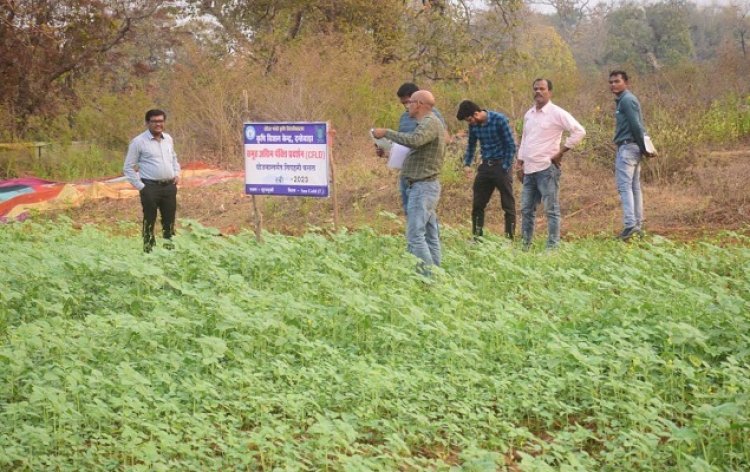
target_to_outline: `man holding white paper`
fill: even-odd
[[[409,115],[408,103],[414,93],[419,91],[419,87],[413,83],[408,82],[401,85],[397,91],[396,94],[400,102],[406,109],[400,117],[398,131],[404,133],[408,133],[412,132],[416,129],[418,124],[416,120]],[[376,140],[376,154],[380,157],[385,157],[388,152],[388,167],[401,170],[403,161],[410,150],[399,145],[394,149],[393,145],[386,138]],[[408,206],[407,184],[401,174],[398,181],[402,204],[405,214]],[[443,125],[447,129],[444,119],[437,108],[433,108],[432,112],[436,115]]]
[[[446,138],[445,128],[433,111],[435,100],[430,92],[421,90],[414,93],[408,102],[409,115],[419,123],[413,132],[406,133],[380,128],[372,129],[372,136],[377,139],[384,137],[411,149],[402,166],[401,176],[406,185],[407,215],[407,227],[406,234],[408,250],[421,260],[420,271],[423,275],[431,275],[430,267],[434,265],[439,266],[441,261],[441,251],[436,211],[441,189],[439,179],[444,157]]]

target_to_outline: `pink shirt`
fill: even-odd
[[[567,131],[570,135],[565,141],[564,146],[570,149],[580,143],[586,134],[585,129],[567,111],[549,101],[540,111],[534,106],[525,114],[522,138],[518,153],[518,159],[524,161],[524,174],[530,174],[547,169],[551,164],[552,157],[559,152],[563,131]]]

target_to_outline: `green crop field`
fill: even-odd
[[[142,254],[138,238],[115,235],[91,226],[78,230],[65,223],[0,225],[0,470],[345,470],[553,470],[580,471],[749,470],[750,462],[750,240],[735,233],[688,245],[654,237],[630,245],[600,238],[569,241],[556,253],[524,252],[497,238],[473,246],[451,228],[444,231],[444,265],[430,281],[419,278],[401,236],[381,236],[371,231],[292,237],[269,235],[261,246],[250,234],[229,237],[185,221],[174,250]]]

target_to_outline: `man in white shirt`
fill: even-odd
[[[172,137],[163,131],[167,114],[161,110],[153,109],[147,112],[145,118],[148,129],[133,139],[129,146],[124,165],[124,174],[132,185],[139,191],[143,212],[143,230],[144,252],[150,252],[155,244],[154,229],[158,210],[161,215],[163,237],[167,240],[165,247],[172,248],[171,239],[174,233],[177,186],[180,174],[180,168],[174,148]]]
[[[535,80],[533,84],[535,105],[524,115],[523,132],[516,165],[519,180],[523,182],[521,198],[522,228],[522,237],[524,249],[528,249],[532,242],[534,232],[536,207],[540,202],[544,204],[548,222],[548,231],[547,248],[552,249],[558,247],[560,240],[560,223],[561,219],[559,199],[559,184],[563,154],[574,147],[582,141],[586,133],[584,129],[568,112],[551,102],[552,84],[549,79],[540,78]],[[561,147],[562,135],[565,130],[570,134]]]

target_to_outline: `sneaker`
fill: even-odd
[[[640,236],[641,232],[640,228],[639,228],[635,226],[631,227],[624,228],[623,231],[618,235],[618,239],[623,240],[621,241],[626,241],[633,237],[637,235]]]

